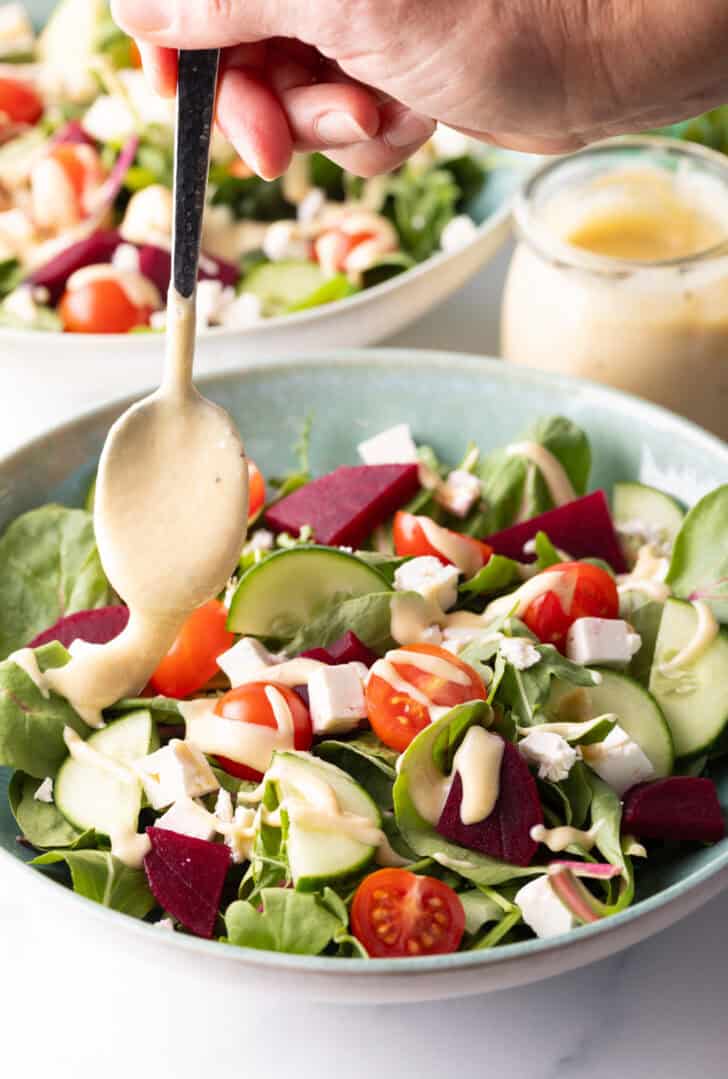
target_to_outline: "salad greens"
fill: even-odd
[[[728,488],[720,487],[705,496],[690,511],[676,540],[667,579],[676,596],[686,599],[700,599],[708,604],[716,617],[723,622],[728,621],[728,544],[719,540],[728,536]]]

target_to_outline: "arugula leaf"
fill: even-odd
[[[460,192],[452,174],[445,169],[437,168],[421,171],[407,165],[391,181],[389,197],[384,210],[391,218],[399,236],[402,249],[418,262],[426,259],[439,249],[443,229],[455,215]]]
[[[476,575],[459,586],[460,593],[481,595],[499,592],[520,581],[519,565],[516,561],[504,556],[493,554],[487,563]]]
[[[548,700],[552,679],[557,678],[576,686],[590,687],[598,684],[599,676],[587,668],[575,664],[559,653],[553,645],[541,644],[535,646],[541,657],[540,662],[525,670],[519,670],[508,663],[497,696],[498,701],[510,707],[523,727],[538,723],[537,717]]]
[[[391,636],[391,605],[393,597],[410,595],[405,592],[377,592],[358,597],[333,601],[317,616],[300,629],[296,635],[287,645],[287,651],[294,656],[315,647],[324,647],[340,638],[347,630],[351,631],[365,644],[376,652],[383,652],[394,645]]]
[[[128,867],[108,851],[90,850],[79,850],[73,851],[53,850],[34,859],[30,864],[44,868],[64,861],[70,871],[73,889],[76,893],[111,909],[142,919],[157,905],[148,885],[144,871]]]
[[[347,741],[328,739],[316,745],[313,750],[313,754],[340,767],[362,786],[380,808],[391,809],[393,804],[392,789],[396,774],[397,753],[387,747],[371,732],[367,732]]]
[[[624,852],[621,835],[622,803],[614,791],[589,768],[584,767],[585,778],[591,789],[592,795],[590,812],[592,824],[602,821],[596,835],[596,846],[608,863],[621,867],[623,874],[620,893],[609,909],[608,913],[615,913],[629,906],[634,896],[634,875],[631,860]]]
[[[101,566],[94,535],[92,516],[85,511],[50,504],[23,514],[10,524],[0,540],[0,659],[23,646],[63,616],[80,610],[102,606],[112,602],[113,594]]]
[[[473,944],[469,950],[486,950],[492,948],[501,943],[507,935],[522,919],[522,915],[520,909],[515,905],[510,912],[502,917],[502,918],[493,928],[490,932]]]
[[[47,699],[24,670],[12,661],[7,660],[0,664],[0,764],[20,770],[36,778],[54,777],[68,753],[63,737],[63,726],[70,726],[86,739],[91,730],[77,714],[66,699],[51,692]],[[63,666],[70,658],[68,653],[57,641],[36,650],[36,659],[41,670]]]
[[[728,531],[728,484],[724,484],[702,498],[688,513],[675,541],[667,581],[676,596],[688,600],[703,600],[710,606],[716,618],[723,623],[728,623],[728,544],[724,541]]]
[[[465,912],[465,929],[468,934],[473,935],[478,934],[485,924],[489,922],[500,921],[504,914],[504,909],[482,890],[476,888],[457,893]]]
[[[586,820],[592,800],[592,792],[584,764],[579,761],[573,765],[567,778],[557,783],[540,780],[536,781],[542,794],[542,803],[549,797],[552,805],[558,804],[556,824],[565,824],[580,828]]]
[[[281,888],[264,888],[261,893],[263,910],[259,912],[252,903],[242,900],[234,901],[226,911],[225,920],[229,943],[241,947],[303,955],[319,955],[342,927],[341,919],[315,896]]]
[[[11,810],[23,837],[37,849],[66,848],[73,849],[97,845],[94,831],[81,832],[69,823],[54,804],[39,801],[34,798],[35,793],[43,781],[28,775],[21,771],[15,771],[7,791]]]

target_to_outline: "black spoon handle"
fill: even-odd
[[[220,53],[216,50],[184,50],[179,53],[176,136],[174,172],[174,219],[172,245],[172,284],[179,294],[186,298],[191,297],[195,290],[200,252],[201,232],[208,173],[216,87]]]

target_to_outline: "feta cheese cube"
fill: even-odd
[[[221,823],[231,823],[233,820],[233,808],[231,795],[227,790],[221,787],[218,793],[214,810],[214,814]]]
[[[529,764],[537,765],[539,778],[556,783],[566,779],[578,758],[578,752],[562,736],[552,732],[540,731],[536,728],[518,743],[518,749]]]
[[[477,225],[468,215],[457,215],[442,229],[440,245],[443,252],[454,252],[469,244],[477,234]]]
[[[204,754],[195,745],[173,738],[168,745],[134,763],[135,769],[141,781],[150,804],[155,809],[162,809],[182,798],[196,798],[219,789],[219,784]]]
[[[454,515],[464,519],[481,496],[481,485],[479,479],[471,473],[461,469],[457,469],[450,472],[445,482],[439,486],[435,494],[436,501]]]
[[[191,799],[187,798],[176,801],[171,806],[156,822],[157,827],[202,840],[209,841],[214,837],[216,830],[212,817],[206,810]]]
[[[246,329],[259,323],[263,319],[262,302],[258,296],[250,292],[243,291],[229,302],[221,312],[219,318],[219,325],[229,329]]]
[[[231,648],[217,657],[218,666],[228,677],[233,688],[254,680],[268,667],[274,663],[274,658],[262,644],[254,638],[244,637]]]
[[[541,655],[529,639],[522,637],[503,637],[499,642],[499,651],[506,661],[518,670],[525,670],[536,665],[541,660]]]
[[[289,259],[304,260],[309,257],[309,243],[302,236],[297,222],[283,220],[274,223],[269,226],[265,234],[262,245],[263,253],[272,261],[281,261]]]
[[[517,892],[514,900],[520,909],[525,923],[534,931],[539,938],[551,938],[568,932],[576,926],[576,919],[552,889],[548,876],[543,875],[528,883]]]
[[[395,571],[394,584],[396,590],[417,592],[427,600],[436,603],[444,612],[457,603],[459,571],[455,566],[445,565],[433,556],[421,556],[405,562]]]
[[[112,256],[111,263],[118,270],[136,273],[140,273],[140,257],[138,248],[132,244],[122,243],[117,247]]]
[[[621,797],[633,786],[654,778],[654,769],[649,759],[638,744],[630,738],[624,729],[617,724],[603,742],[582,747],[582,754],[589,767]]]
[[[363,664],[356,663],[323,666],[314,671],[308,680],[309,706],[314,734],[342,733],[354,729],[367,714],[364,692],[364,680],[368,672]]]
[[[418,463],[417,449],[408,424],[403,423],[389,428],[370,438],[360,443],[357,448],[362,461],[367,465],[411,463]]]
[[[627,665],[641,647],[641,638],[627,622],[616,619],[580,618],[574,622],[568,632],[566,644],[566,654],[569,659],[581,665]]]
[[[46,777],[37,788],[33,796],[34,800],[42,803],[49,804],[53,804],[53,779],[49,777]]]

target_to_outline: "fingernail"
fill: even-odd
[[[347,145],[366,141],[369,137],[368,133],[363,129],[351,115],[345,112],[332,111],[324,114],[316,120],[314,126],[317,134],[324,143],[336,145]]]
[[[173,14],[170,10],[171,5],[161,0],[115,0],[112,6],[114,18],[124,29],[133,34],[142,34],[159,32],[168,29],[173,20]]]
[[[272,173],[266,169],[256,151],[249,143],[248,140],[238,140],[228,135],[234,149],[249,168],[263,180],[270,181],[277,178],[277,173]]]
[[[384,137],[389,145],[395,148],[404,148],[422,142],[431,136],[435,128],[435,124],[431,119],[409,111],[400,114],[386,132]]]

